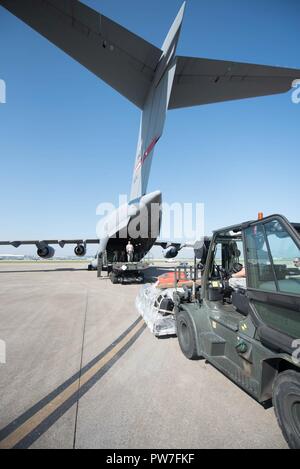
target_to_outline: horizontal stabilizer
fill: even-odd
[[[171,96],[169,105],[169,109],[173,109],[220,102],[282,93],[288,91],[292,86],[293,81],[300,77],[300,70],[294,69],[265,66],[243,63],[185,57],[178,56],[177,59],[177,67]]]
[[[80,2],[75,0],[0,0],[0,4],[73,58],[112,87],[129,100],[140,108],[144,106],[154,75],[154,71],[161,56],[162,51],[131,32]]]

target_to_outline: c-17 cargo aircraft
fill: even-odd
[[[165,258],[174,258],[183,246],[177,243],[164,243],[157,241],[160,232],[162,195],[160,191],[147,194],[148,181],[155,148],[163,133],[166,116],[168,110],[213,103],[283,93],[291,89],[294,80],[300,78],[300,70],[208,59],[177,56],[176,51],[181,30],[185,7],[184,2],[161,48],[156,47],[78,0],[0,0],[2,6],[42,35],[116,90],[142,111],[139,135],[129,203],[117,209],[106,221],[107,229],[101,239],[38,240],[26,241],[1,241],[0,245],[36,245],[38,256],[45,259],[53,257],[55,253],[53,245],[75,244],[75,255],[85,256],[87,244],[98,244],[97,256],[101,256],[106,250],[108,258],[112,258],[114,252],[125,252],[128,236],[123,234],[133,232],[137,226],[148,228],[134,240],[136,256],[140,259],[147,254],[154,244],[163,246]]]

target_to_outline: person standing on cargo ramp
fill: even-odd
[[[134,246],[132,245],[130,240],[129,240],[127,245],[126,248],[127,258],[128,262],[132,262],[133,260],[134,250]]]

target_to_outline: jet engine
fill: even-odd
[[[41,258],[45,259],[49,259],[53,257],[55,253],[55,252],[54,248],[49,246],[50,245],[42,245],[38,247],[37,251],[37,255]]]
[[[164,252],[163,254],[165,259],[170,259],[174,258],[178,255],[179,249],[174,246],[169,246]]]
[[[74,252],[74,254],[79,257],[81,257],[85,256],[86,252],[86,246],[83,244],[79,244],[75,247]]]

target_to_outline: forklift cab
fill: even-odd
[[[261,341],[273,349],[291,354],[293,350],[292,344],[300,335],[300,224],[290,224],[283,216],[275,215],[263,219],[234,226],[216,231],[213,237],[208,255],[206,267],[202,282],[202,300],[206,302],[208,306],[218,311],[220,316],[230,314],[232,318],[250,315],[252,322],[256,327]],[[242,268],[245,276],[238,275]]]

